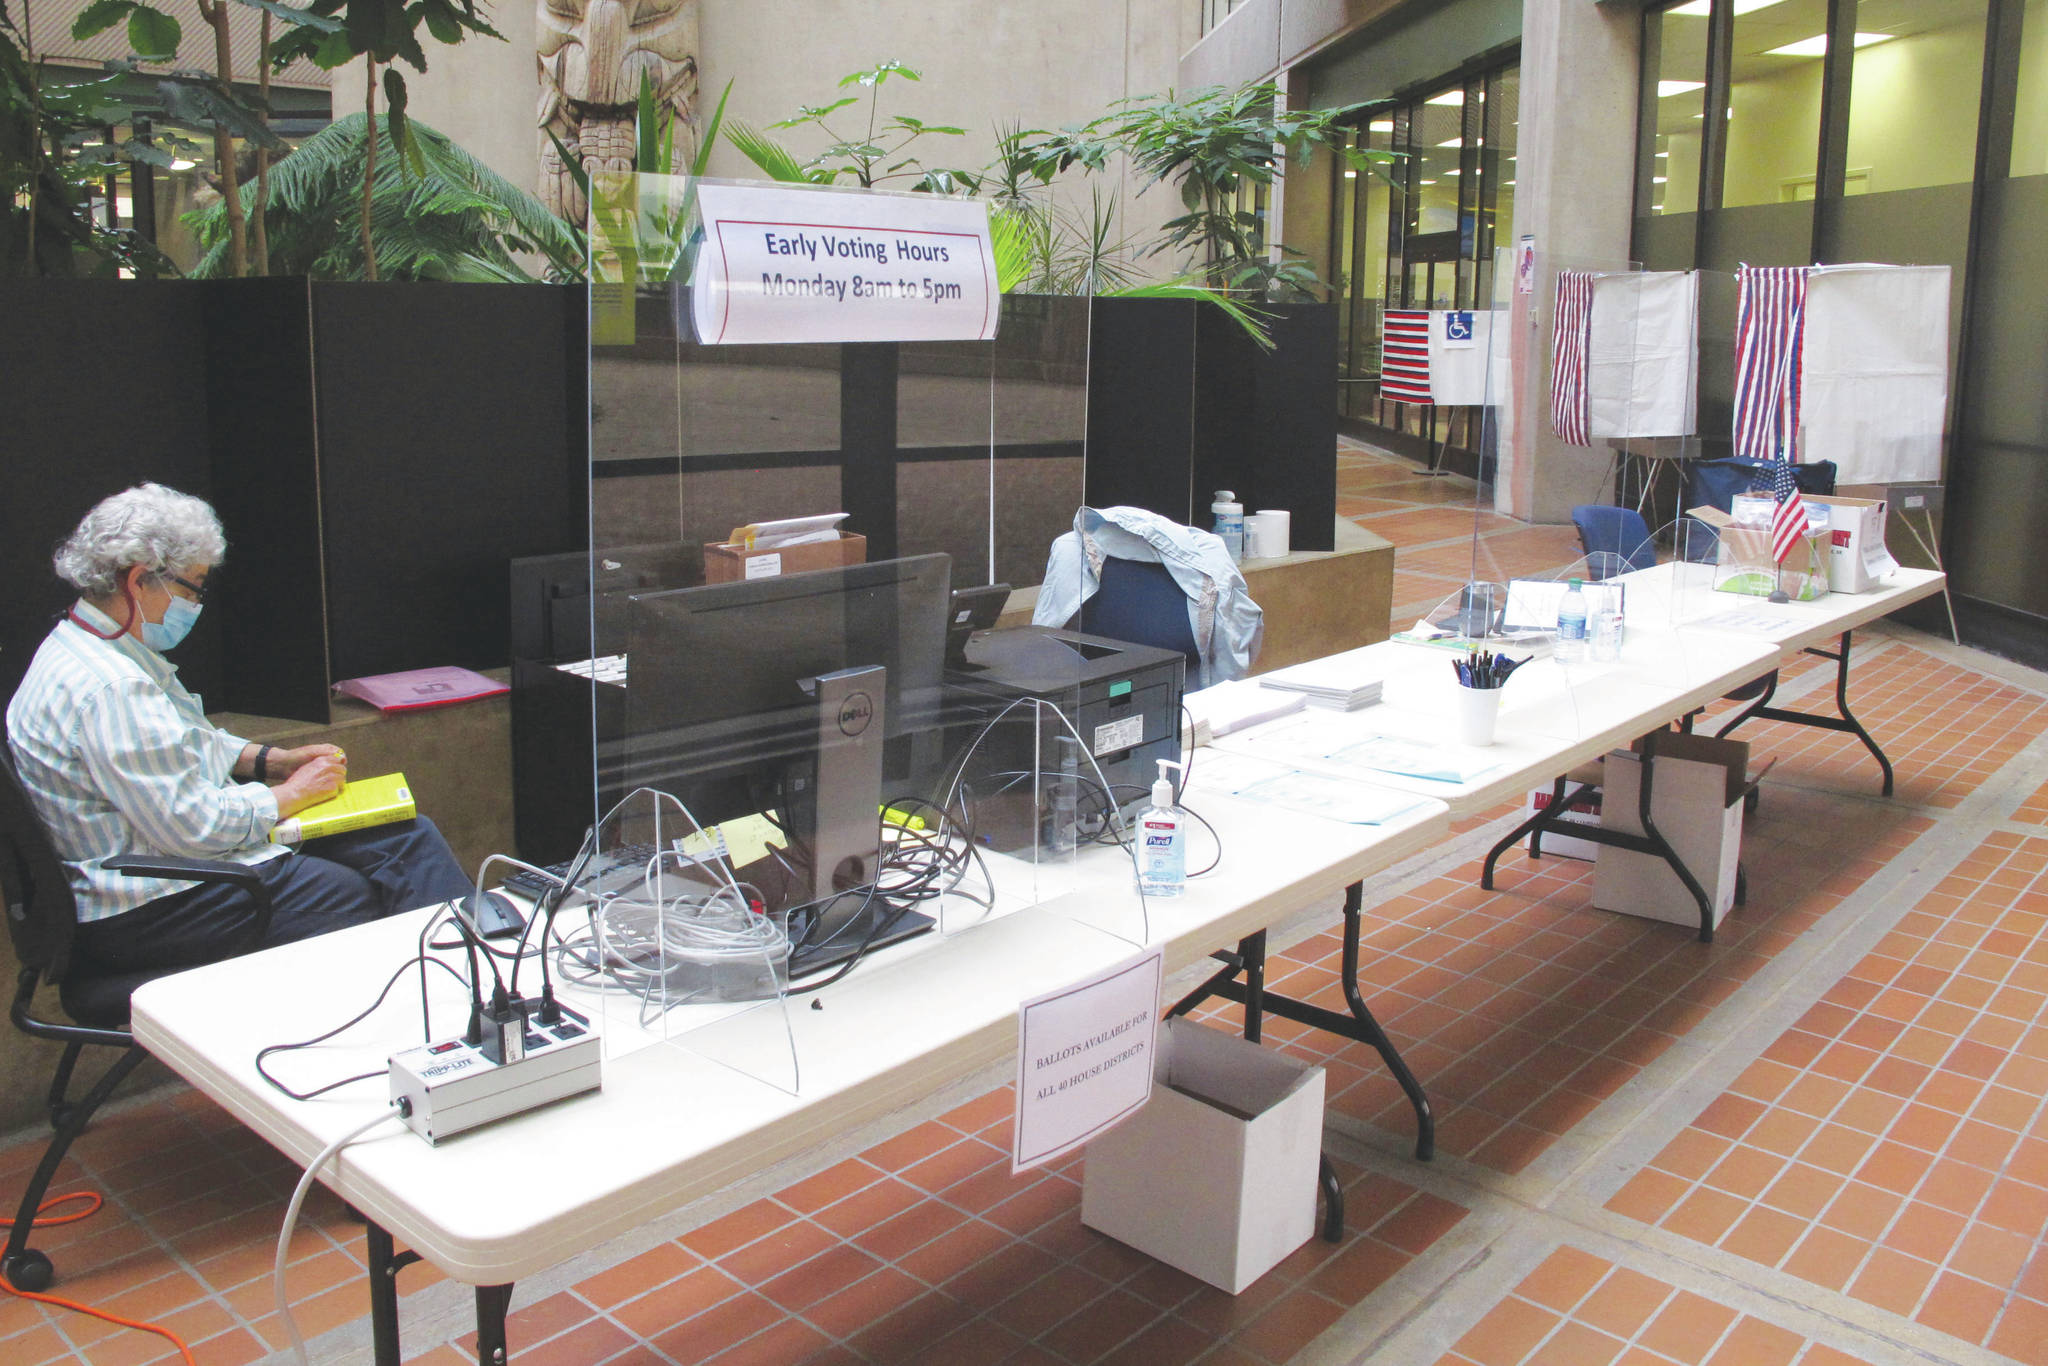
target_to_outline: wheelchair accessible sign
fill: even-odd
[[[704,238],[692,283],[692,319],[698,342],[708,345],[994,339],[1000,301],[985,204],[949,197],[699,183]]]

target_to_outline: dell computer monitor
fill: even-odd
[[[625,734],[599,744],[614,762],[602,765],[615,791],[649,786],[675,795],[705,825],[774,808],[801,823],[814,808],[846,747],[878,746],[930,727],[943,676],[951,574],[950,556],[933,554],[759,579],[635,595],[630,599]],[[877,665],[885,673],[872,701],[861,690],[858,705],[879,714],[880,730],[821,728],[821,699],[836,685],[818,679]],[[910,738],[888,746],[888,768],[906,768]]]

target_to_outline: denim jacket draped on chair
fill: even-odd
[[[1162,564],[1187,596],[1190,623],[1201,661],[1201,679],[1189,681],[1192,688],[1245,677],[1257,656],[1263,633],[1262,613],[1222,541],[1211,533],[1184,526],[1144,509],[1123,506],[1098,509],[1084,507],[1077,512],[1073,530],[1058,537],[1052,545],[1033,620],[1036,625],[1064,626],[1099,589],[1105,558]]]

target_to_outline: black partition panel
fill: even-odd
[[[40,279],[0,280],[0,519],[0,570],[9,591],[0,596],[0,698],[11,696],[40,641],[73,598],[52,572],[51,552],[93,504],[111,493],[149,479],[210,499],[215,491],[210,461],[205,329],[198,288],[184,282]],[[187,684],[215,705],[221,688],[222,613],[209,611],[173,656]],[[238,528],[230,525],[231,556]]]
[[[1261,509],[1291,512],[1291,550],[1328,551],[1335,549],[1337,309],[1329,304],[1262,304],[1272,349],[1262,348],[1221,310],[1205,306],[1199,310],[1194,460],[1195,524],[1207,527],[1212,494],[1219,489],[1232,489],[1248,515]]]
[[[1197,304],[1189,300],[1096,299],[1091,319],[1084,498],[1089,506],[1135,505],[1187,523],[1196,515],[1190,449],[1193,438]]]
[[[322,514],[318,484],[309,282],[301,276],[206,282],[201,297],[205,331],[205,397],[211,415],[210,457],[215,476],[213,502],[228,532],[230,550],[206,616],[218,618],[227,668],[220,693],[207,704],[225,710],[324,722],[328,716],[328,671],[321,557]]]
[[[496,668],[507,661],[506,569],[513,558],[580,548],[587,540],[582,327],[583,291],[562,288],[414,283],[402,287],[320,282],[312,287],[331,671],[338,679],[441,664]]]
[[[1336,308],[1328,304],[1260,305],[1275,346],[1263,349],[1221,310],[1194,301],[1108,298],[1095,300],[1089,365],[1086,500],[1090,506],[1134,505],[1206,530],[1214,492],[1229,488],[1248,511],[1282,508],[1291,512],[1293,549],[1334,549],[1337,349]]]

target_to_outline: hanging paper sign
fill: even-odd
[[[1019,1011],[1019,1046],[1012,1167],[1014,1173],[1038,1166],[1078,1147],[1135,1112],[1150,1097],[1158,1029],[1158,1002],[1163,973],[1163,951],[1155,949],[1055,992],[1024,1002]]]
[[[930,196],[699,184],[703,242],[692,279],[692,313],[698,342],[709,345],[736,344],[992,339],[997,331],[999,296],[985,204],[972,200]]]

